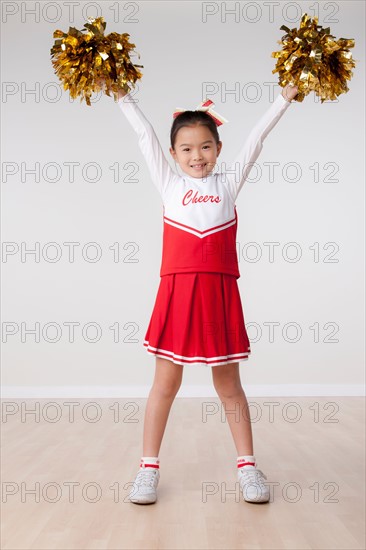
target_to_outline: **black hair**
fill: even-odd
[[[217,145],[220,140],[219,134],[217,128],[217,126],[213,118],[204,111],[188,111],[183,112],[176,116],[172,124],[170,135],[171,146],[173,150],[174,149],[176,138],[178,132],[182,127],[200,125],[206,126],[209,130],[213,136]]]

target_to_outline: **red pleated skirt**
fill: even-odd
[[[203,272],[169,274],[161,277],[154,306],[143,344],[149,354],[170,360],[180,365],[197,364],[208,366],[217,366],[229,363],[247,360],[251,352],[249,339],[246,330],[242,305],[236,277],[228,274]]]

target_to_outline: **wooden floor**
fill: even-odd
[[[127,496],[138,469],[140,460],[145,399],[96,400],[80,399],[3,401],[2,432],[2,549],[170,549],[365,549],[364,517],[365,513],[365,410],[363,398],[338,397],[320,398],[251,398],[249,400],[253,425],[254,449],[258,464],[272,484],[271,502],[253,505],[242,500],[236,476],[236,450],[218,398],[177,398],[173,404],[160,454],[160,479],[157,502],[149,506],[129,503]]]

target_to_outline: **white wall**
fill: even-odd
[[[158,288],[162,241],[162,201],[152,183],[132,129],[111,97],[97,96],[91,107],[70,98],[54,73],[50,56],[54,29],[82,28],[87,16],[103,15],[107,23],[106,32],[128,32],[144,67],[137,95],[141,109],[152,123],[169,159],[169,133],[174,107],[194,108],[206,96],[215,101],[215,109],[230,121],[219,129],[223,145],[221,160],[229,164],[257,120],[280,90],[271,52],[280,50],[281,26],[298,27],[302,11],[319,17],[319,23],[337,37],[355,38],[354,58],[358,60],[349,88],[337,101],[321,104],[312,93],[301,103],[293,103],[265,142],[265,146],[238,199],[239,283],[252,350],[249,361],[240,363],[243,383],[255,395],[335,395],[360,394],[364,378],[364,301],[363,286],[364,244],[364,31],[365,4],[358,1],[336,2],[240,2],[236,16],[224,13],[236,3],[174,2],[75,2],[74,19],[64,2],[4,2],[2,8],[2,73],[3,245],[10,254],[3,255],[2,312],[2,383],[4,396],[97,395],[145,395],[153,378],[155,361],[142,346]],[[213,387],[210,367],[186,366],[180,395],[206,395]],[[98,343],[87,343],[83,330],[88,323],[96,323],[101,333]],[[96,262],[88,261],[88,243],[97,243],[102,257]],[[296,323],[300,332],[298,342],[289,342],[296,334],[290,327],[287,338],[283,333],[287,323]],[[137,166],[136,182],[123,181],[130,172],[127,162]],[[285,255],[287,243],[295,243],[302,258],[292,263],[294,247]],[[101,176],[99,181],[90,181],[97,173],[88,163],[97,163]],[[39,340],[23,332],[39,326]],[[32,251],[39,246],[39,256],[21,254],[22,247]],[[268,243],[276,243],[274,261],[270,261]],[[72,182],[67,163],[78,163]],[[67,243],[78,243],[72,262]],[[67,323],[78,323],[72,342]],[[120,167],[120,181],[115,183],[112,165]],[[39,165],[39,180],[26,171]],[[268,323],[277,323],[272,342]],[[271,181],[269,163],[277,164]],[[87,333],[92,340],[97,332],[91,327]],[[118,242],[120,259],[113,260]],[[204,20],[204,10],[215,12]],[[259,251],[259,261],[249,261]],[[128,262],[129,253],[138,262]],[[114,341],[119,326],[119,343]],[[91,259],[96,249],[89,248]],[[236,88],[238,95],[227,93]]]

